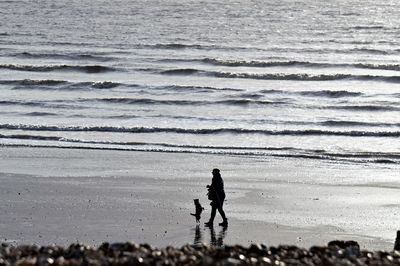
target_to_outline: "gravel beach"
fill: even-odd
[[[400,265],[400,252],[373,252],[365,250],[360,250],[358,243],[353,241],[332,241],[326,246],[314,246],[308,249],[292,246],[268,247],[262,244],[253,244],[247,247],[238,245],[218,247],[203,245],[186,245],[179,248],[167,247],[160,249],[154,248],[147,244],[121,243],[104,243],[97,248],[78,244],[73,244],[66,248],[57,246],[20,246],[16,247],[2,244],[0,248],[0,266],[19,265],[23,266],[74,265],[279,265],[381,265]]]

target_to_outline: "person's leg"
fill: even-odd
[[[228,224],[228,220],[225,215],[225,213],[223,209],[223,204],[222,204],[218,206],[217,207],[218,211],[223,219],[223,222],[218,224],[221,226],[227,226]]]
[[[223,219],[223,221],[226,221],[227,220],[222,206],[218,206],[218,211]]]
[[[204,224],[208,225],[212,225],[216,214],[216,208],[217,210],[216,206],[212,205],[211,215],[209,221]]]

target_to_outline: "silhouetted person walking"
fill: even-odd
[[[212,207],[211,215],[209,221],[204,224],[207,226],[212,226],[216,213],[216,209],[219,212],[223,220],[224,221],[218,225],[224,226],[228,226],[228,221],[225,215],[223,208],[223,204],[225,199],[224,184],[219,169],[213,169],[212,173],[213,175],[212,181],[211,185],[207,185],[208,191],[208,199],[212,201],[211,202],[210,204]]]

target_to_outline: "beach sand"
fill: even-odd
[[[200,242],[232,245],[236,244],[247,245],[258,241],[266,245],[293,244],[302,247],[325,244],[334,239],[358,241],[362,249],[381,250],[391,250],[398,227],[400,194],[400,183],[398,171],[393,170],[396,166],[381,164],[368,165],[325,162],[307,159],[255,158],[201,154],[187,154],[78,149],[12,147],[0,147],[0,241],[13,244],[66,245],[76,242],[97,246],[104,242],[125,242],[148,243],[156,247],[175,246]],[[224,208],[230,224],[226,230],[217,225],[221,218],[217,215],[214,228],[207,228],[202,224],[209,219],[210,208],[206,195],[206,185],[211,182],[211,169],[219,167],[224,178],[227,197]],[[193,198],[199,198],[201,203],[206,208],[199,225],[189,213],[194,211]]]

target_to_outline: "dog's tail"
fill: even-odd
[[[190,213],[190,215],[195,216],[196,216],[196,214]]]

